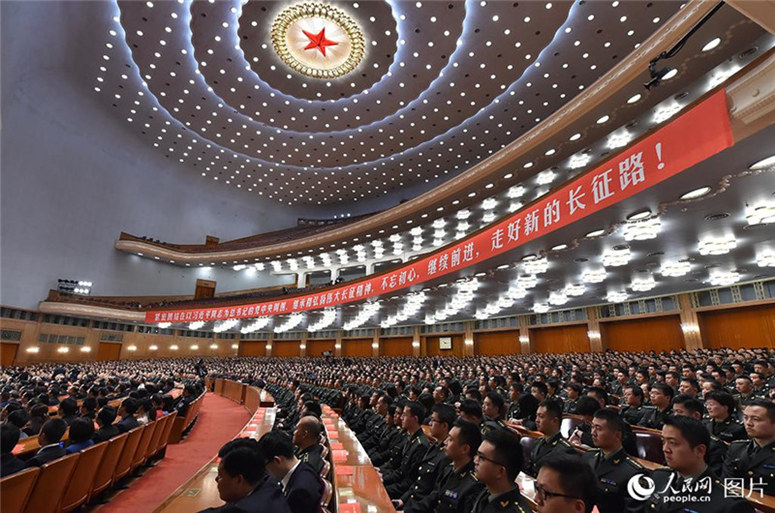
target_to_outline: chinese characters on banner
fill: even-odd
[[[396,291],[464,268],[516,248],[525,243],[572,223],[643,191],[733,145],[725,92],[721,90],[646,138],[558,190],[483,231],[424,258],[418,259],[391,272],[322,291],[240,306],[167,311],[147,311],[145,320],[152,323],[163,322],[209,321],[267,316],[319,309],[361,300]]]

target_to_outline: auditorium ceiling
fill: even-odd
[[[413,185],[430,188],[486,159],[544,120],[612,68],[679,10],[682,2],[579,1],[575,2],[491,1],[363,2],[182,1],[125,1],[90,4],[101,11],[102,26],[95,27],[93,90],[99,101],[131,127],[142,141],[187,169],[192,180],[206,180],[289,204],[349,204],[392,193],[399,202],[402,190]],[[636,83],[638,100],[627,106],[626,117],[641,115],[705,71],[731,57],[762,34],[762,30],[726,5],[685,47],[665,85],[648,92]],[[559,140],[509,183],[546,170],[627,122],[612,111],[590,118],[576,141]],[[705,44],[719,36],[714,52],[702,51]]]

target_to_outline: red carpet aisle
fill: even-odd
[[[144,513],[153,511],[173,492],[214,456],[223,444],[234,437],[248,421],[250,417],[244,407],[218,395],[207,393],[200,410],[199,417],[191,432],[180,444],[168,445],[166,455],[156,466],[145,471],[143,476],[132,481],[129,488],[113,496],[109,504],[92,509],[101,513]]]

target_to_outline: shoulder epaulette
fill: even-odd
[[[730,443],[732,444],[741,443],[746,444],[751,441],[749,440],[751,439],[741,439],[739,440],[735,440]]]
[[[626,462],[638,470],[642,470],[646,468],[640,463],[636,460],[628,456],[625,459]]]

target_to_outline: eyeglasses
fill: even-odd
[[[487,461],[496,465],[503,466],[505,467],[506,465],[495,460],[487,457],[482,454],[482,453],[477,451],[476,456],[478,459]]]
[[[536,483],[535,486],[535,498],[537,502],[543,502],[547,500],[551,499],[555,497],[560,497],[573,500],[582,500],[581,498],[563,494],[559,493],[553,492],[548,491],[540,485]]]

